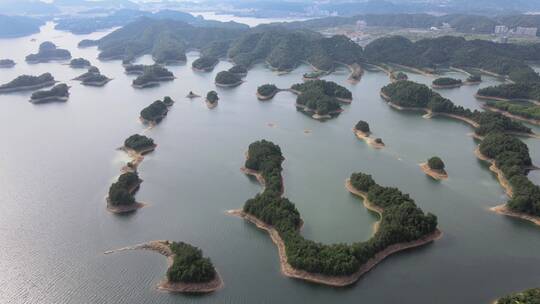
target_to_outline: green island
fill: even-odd
[[[143,109],[140,113],[140,118],[144,123],[155,124],[159,123],[167,114],[170,108],[174,102],[170,102],[173,100],[165,96],[164,101],[158,100],[155,101],[151,104]]]
[[[274,84],[265,84],[258,87],[256,95],[259,100],[268,100],[273,98],[280,90],[281,89],[277,88]]]
[[[482,82],[482,78],[481,75],[477,74],[473,74],[469,76],[468,76],[465,82],[465,84],[470,84],[468,85],[474,84],[478,84]]]
[[[204,257],[202,250],[192,245],[182,242],[174,242],[166,240],[159,240],[138,245],[105,252],[107,254],[129,250],[147,250],[156,252],[166,257],[168,266],[166,276],[158,285],[158,289],[161,290],[176,293],[181,293],[200,294],[213,292],[222,288],[224,283],[209,257]]]
[[[132,64],[128,64],[124,65],[125,74],[132,75],[141,75],[144,73],[145,65],[139,64],[138,65]]]
[[[495,101],[491,100],[487,100],[483,106],[487,110],[499,112],[508,117],[527,122],[536,125],[540,125],[540,105],[531,102],[525,101],[516,102],[508,101],[497,100]]]
[[[63,49],[59,49],[54,43],[47,41],[40,44],[38,52],[39,53],[27,55],[25,59],[28,63],[42,63],[51,61],[56,60],[67,60],[71,58],[71,53],[67,50]]]
[[[209,72],[213,70],[214,68],[219,62],[218,58],[214,57],[206,56],[202,56],[195,60],[192,64],[192,68],[197,71],[205,72]]]
[[[420,164],[421,170],[429,176],[436,180],[440,180],[447,179],[448,175],[445,169],[445,165],[441,158],[440,158],[436,156],[429,158],[427,162],[423,163]]]
[[[91,66],[91,62],[86,59],[82,58],[75,58],[71,60],[69,65],[73,68],[87,68]]]
[[[98,68],[94,66],[90,66],[86,72],[80,75],[73,79],[76,80],[81,81],[81,84],[88,86],[92,86],[99,87],[103,86],[112,80],[104,75],[101,74],[99,69]]]
[[[117,181],[110,185],[107,200],[107,210],[113,213],[120,214],[132,212],[144,206],[145,205],[136,201],[134,195],[139,188],[142,181],[139,177],[136,171],[125,172],[120,175]]]
[[[504,84],[488,87],[478,90],[476,97],[481,99],[496,100],[506,101],[517,100],[526,100],[534,102],[540,105],[540,82],[524,82],[520,83]]]
[[[156,64],[157,65],[145,66],[142,74],[132,81],[132,86],[136,88],[144,88],[149,87],[156,86],[160,84],[160,82],[174,80],[174,74],[164,67]]]
[[[540,288],[534,288],[523,291],[514,293],[504,296],[496,300],[493,304],[540,304]]]
[[[399,71],[400,72],[392,71],[390,74],[390,78],[392,82],[397,81],[408,80],[408,75],[406,73]]]
[[[56,101],[64,102],[68,100],[69,96],[69,88],[66,84],[62,83],[55,86],[49,90],[41,90],[35,92],[31,95],[30,102],[35,104],[53,102],[58,102]]]
[[[246,201],[242,210],[230,210],[229,214],[239,216],[253,223],[259,228],[267,231],[278,248],[282,273],[286,276],[311,282],[338,287],[348,286],[355,282],[364,274],[388,256],[399,251],[424,245],[439,238],[442,234],[437,228],[437,216],[430,214],[425,214],[408,195],[395,188],[381,186],[375,183],[371,176],[363,173],[354,173],[346,183],[347,189],[353,194],[363,198],[364,204],[367,208],[379,214],[380,220],[372,237],[366,241],[349,244],[324,244],[305,239],[299,232],[303,222],[294,204],[282,196],[283,192],[282,163],[284,159],[280,147],[266,140],[253,142],[249,147],[243,172],[256,177],[263,186],[263,192]]]
[[[148,153],[154,150],[156,146],[156,145],[152,139],[143,135],[135,134],[127,138],[124,143],[124,149],[128,150],[132,150],[135,152],[143,155]]]
[[[216,107],[218,103],[219,97],[217,92],[212,90],[213,91],[209,91],[206,96],[206,101],[207,107],[211,109]]]
[[[369,124],[365,121],[361,120],[356,123],[356,124],[353,129],[354,134],[355,133],[356,137],[364,141],[369,145],[377,149],[381,149],[386,146],[385,145],[381,138],[372,138],[371,136],[371,132]]]
[[[457,79],[448,77],[442,77],[435,79],[432,83],[432,87],[438,89],[450,88],[454,88],[459,87],[463,85],[463,81],[461,79]]]
[[[10,68],[15,66],[16,65],[15,61],[14,61],[10,59],[0,59],[0,68]]]
[[[248,73],[247,68],[242,65],[235,65],[228,70],[228,71],[233,74],[240,77],[245,77],[247,74]]]
[[[328,74],[323,71],[312,71],[314,72],[304,73],[303,75],[303,79],[306,80],[316,80],[320,78],[320,77],[325,75]]]
[[[215,84],[220,87],[235,87],[239,85],[243,82],[241,78],[236,74],[232,73],[228,71],[221,71],[216,75],[215,80]]]
[[[340,103],[344,103],[348,104],[352,102],[352,93],[347,89],[331,81],[319,80],[313,80],[302,83],[294,84],[290,89],[293,93],[297,94],[296,105],[299,110],[311,115],[312,118],[319,120],[331,119],[343,111],[341,107]]]
[[[38,76],[24,75],[19,76],[11,81],[7,83],[0,85],[0,93],[6,93],[22,91],[29,91],[43,88],[53,86],[56,82],[53,76],[49,73],[44,73]]]

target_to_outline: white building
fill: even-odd
[[[507,26],[503,25],[497,25],[499,26],[495,26],[495,34],[506,34],[509,30],[509,28]]]
[[[516,35],[527,36],[535,37],[537,34],[538,28],[536,27],[517,27],[515,31],[515,33]]]

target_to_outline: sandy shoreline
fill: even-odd
[[[489,158],[481,153],[479,147],[477,147],[474,151],[475,156],[479,159],[485,161],[489,162],[490,164],[489,170],[495,173],[497,176],[498,181],[500,185],[504,188],[506,193],[509,197],[513,197],[513,190],[509,182],[506,178],[503,173],[496,165],[494,160]]]
[[[385,144],[383,143],[378,143],[374,140],[376,139],[371,138],[369,133],[366,133],[361,131],[354,128],[352,130],[356,136],[358,138],[365,141],[368,145],[376,149],[381,149],[385,147]]]
[[[483,108],[490,111],[499,113],[509,118],[526,122],[532,124],[540,126],[540,120],[536,119],[528,118],[516,115],[506,111],[493,107],[492,107],[485,104],[481,106]]]
[[[513,217],[529,221],[535,224],[540,226],[540,218],[539,216],[535,216],[524,213],[514,211],[508,208],[507,204],[503,204],[490,208],[489,210],[502,215]]]
[[[225,84],[217,82],[215,82],[215,85],[219,87],[229,88],[236,87],[240,85],[245,81],[241,80],[240,81],[235,83],[229,84]]]
[[[265,101],[272,99],[275,95],[281,91],[283,91],[280,89],[278,89],[270,95],[261,95],[260,93],[256,92],[256,97],[257,95],[258,100]]]
[[[216,101],[213,103],[209,101],[206,98],[205,102],[208,108],[208,109],[212,109],[216,107],[217,107],[218,103],[218,101]]]
[[[221,289],[224,284],[217,270],[215,277],[212,281],[203,283],[192,283],[172,282],[165,278],[158,284],[157,288],[160,290],[176,293],[209,293]],[[162,240],[154,241],[129,247],[122,248],[115,250],[107,251],[103,254],[109,254],[129,250],[148,250],[159,253],[167,258],[168,267],[172,266],[174,259],[174,255],[169,246],[170,241]]]
[[[444,172],[440,172],[436,170],[434,170],[429,167],[427,162],[425,163],[423,163],[419,164],[419,165],[423,172],[432,178],[438,180],[444,180],[448,178],[448,174],[443,170],[442,171]]]

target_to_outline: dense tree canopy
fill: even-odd
[[[441,77],[434,80],[433,80],[432,84],[436,86],[451,86],[458,85],[462,84],[462,80],[448,77]]]
[[[355,129],[365,133],[369,133],[370,132],[370,128],[368,123],[365,121],[361,120],[355,125]]]
[[[206,100],[211,103],[213,104],[217,102],[219,99],[218,93],[217,92],[212,90],[207,93]]]
[[[478,90],[478,95],[490,97],[502,98],[507,99],[525,99],[540,100],[540,82],[536,83],[528,82],[530,83],[523,83],[503,84],[495,86],[488,87]]]
[[[32,101],[33,100],[40,99],[52,97],[68,97],[69,95],[69,88],[66,84],[62,83],[55,86],[49,90],[42,90],[34,92],[31,96]]]
[[[133,86],[139,86],[143,87],[148,85],[162,81],[170,80],[174,79],[174,74],[161,65],[155,64],[156,65],[144,66],[142,75],[138,76],[137,78],[133,80]]]
[[[167,115],[168,111],[168,107],[164,102],[160,100],[157,100],[142,110],[140,113],[141,118],[142,118],[147,121],[157,123],[159,122]]]
[[[242,76],[248,73],[247,68],[242,65],[235,65],[228,70],[229,72],[237,75]]]
[[[62,60],[71,58],[71,54],[68,50],[62,49],[58,49],[56,45],[51,42],[47,41],[40,44],[38,53],[28,55],[25,60],[32,63],[43,62],[47,62],[53,60]]]
[[[303,83],[294,84],[291,88],[296,91],[300,92],[296,101],[297,105],[303,106],[319,115],[325,115],[337,112],[342,109],[337,98],[349,100],[352,99],[352,93],[347,89],[339,85],[334,82],[322,80],[311,80]]]
[[[70,61],[70,66],[76,68],[83,68],[88,67],[91,65],[90,61],[87,60],[83,58],[75,58]]]
[[[216,75],[215,80],[216,84],[231,85],[233,85],[238,84],[242,82],[241,78],[237,75],[228,71],[221,71]]]
[[[136,202],[133,194],[136,189],[141,182],[141,181],[136,172],[128,172],[121,174],[117,181],[110,186],[109,191],[108,200],[110,204],[114,206],[134,204]]]
[[[497,101],[487,101],[486,105],[509,113],[518,116],[530,119],[540,120],[540,106],[529,102],[519,102]]]
[[[524,290],[526,291],[511,294],[503,297],[497,300],[495,304],[540,304],[540,288],[533,288],[535,289]]]
[[[150,138],[143,135],[135,134],[127,138],[124,142],[124,146],[127,148],[132,149],[136,151],[140,151],[145,149],[150,148],[155,146],[153,139]]]
[[[53,76],[49,73],[44,73],[38,76],[24,75],[19,76],[13,80],[5,84],[0,85],[0,89],[10,89],[19,87],[34,86],[44,84],[51,83],[55,81]]]
[[[430,169],[437,170],[443,170],[445,169],[445,165],[441,158],[434,156],[434,157],[429,158],[427,163]]]
[[[273,84],[266,84],[259,86],[257,89],[257,93],[262,96],[273,96],[278,90],[278,88]]]
[[[214,279],[217,274],[213,265],[210,259],[205,257],[200,249],[184,242],[174,242],[169,246],[174,255],[173,264],[168,268],[167,275],[168,280],[172,282],[193,283],[201,283],[208,282]]]
[[[200,70],[210,71],[211,70],[216,66],[219,61],[216,57],[204,56],[193,61],[192,66],[194,68]]]

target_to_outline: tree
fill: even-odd
[[[365,121],[361,120],[355,125],[355,129],[365,133],[369,133],[370,132],[370,128],[368,123]]]
[[[441,159],[439,157],[435,156],[429,159],[427,163],[430,169],[434,170],[438,170],[441,171],[445,169],[445,165]]]

